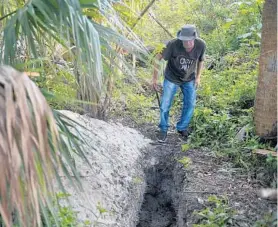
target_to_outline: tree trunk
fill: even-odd
[[[277,26],[277,0],[266,0],[264,5],[263,16],[262,36],[261,47],[261,51],[259,63],[259,70],[258,85],[256,94],[255,105],[255,113],[254,117],[255,123],[256,134],[261,137],[273,137],[277,135]]]

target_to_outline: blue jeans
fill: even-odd
[[[161,101],[160,110],[160,122],[159,126],[162,132],[163,131],[167,131],[169,125],[168,123],[169,113],[173,100],[179,86],[181,88],[183,95],[183,106],[181,115],[180,119],[177,124],[176,127],[177,130],[180,131],[186,130],[188,126],[193,115],[196,99],[195,81],[186,82],[181,85],[177,85],[165,79],[164,78],[163,89],[163,93]]]

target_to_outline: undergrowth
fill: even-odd
[[[260,160],[251,152],[256,148],[273,149],[269,144],[260,143],[259,138],[255,135],[254,130],[253,116],[254,112],[253,108],[257,83],[259,48],[243,46],[237,51],[228,53],[223,57],[214,61],[214,68],[211,70],[204,70],[201,80],[201,86],[197,92],[197,102],[193,118],[190,125],[192,131],[188,141],[191,148],[208,148],[215,156],[225,160],[232,161],[236,167],[243,168],[250,171],[261,165],[271,175],[275,175],[277,168],[274,164],[277,159],[273,159],[271,163],[266,161],[266,159]],[[137,78],[140,83],[140,89],[138,84],[120,80],[116,82],[116,88],[113,95],[114,113],[119,115],[123,118],[130,117],[139,124],[146,124],[158,125],[159,121],[159,112],[158,103],[155,93],[152,89],[150,84],[152,75],[152,69],[139,68]],[[170,115],[171,128],[174,128],[176,122],[179,117],[182,101],[182,94],[179,92],[174,100]],[[213,55],[209,57],[213,60]]]
[[[55,70],[45,69],[43,73],[41,73],[40,77],[33,79],[39,87],[45,90],[48,94],[46,97],[49,105],[54,109],[70,109],[74,110],[78,109],[78,105],[75,103],[77,96],[77,86],[76,81],[73,75],[63,68],[59,68],[56,72]],[[54,94],[50,96],[49,94]]]
[[[207,207],[200,211],[194,213],[199,216],[199,224],[195,224],[192,226],[197,227],[206,227],[233,226],[233,217],[236,213],[236,211],[231,208],[228,203],[228,199],[224,197],[218,197],[214,195],[213,196],[209,196],[207,201],[209,204]]]
[[[104,217],[102,216],[109,213],[110,212],[101,205],[99,201],[97,205],[96,204],[97,214],[96,219],[93,223],[89,220],[80,221],[78,217],[78,212],[74,210],[70,204],[68,199],[71,195],[67,193],[58,192],[55,196],[52,201],[52,206],[55,213],[55,214],[51,213],[54,211],[47,210],[47,220],[43,215],[42,217],[43,222],[43,226],[51,226],[56,227],[54,226],[65,227],[97,227],[101,225],[99,221],[99,220]]]
[[[87,227],[91,226],[92,223],[88,220],[86,220],[82,222],[78,220],[77,213],[78,212],[74,211],[72,207],[68,205],[62,205],[63,202],[67,200],[70,195],[70,194],[60,192],[55,194],[57,195],[53,198],[52,203],[53,209],[55,209],[55,215],[49,210],[47,210],[47,218],[46,220],[43,215],[43,220],[43,226],[51,226],[72,227],[76,227],[74,226],[83,227]]]
[[[197,224],[193,224],[193,227],[217,227],[222,226],[220,227],[231,226],[242,226],[237,221],[236,214],[237,216],[237,211],[233,209],[229,204],[229,199],[225,196],[217,196],[213,195],[208,197],[207,201],[205,201],[206,206],[201,210],[194,212],[198,219]],[[255,222],[253,226],[256,227],[272,227],[277,226],[277,214],[269,212],[265,214],[262,219]]]

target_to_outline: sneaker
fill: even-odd
[[[165,141],[166,143],[167,135],[167,131],[160,131],[158,135],[158,142],[164,143]]]
[[[186,139],[188,138],[189,134],[187,130],[181,130],[183,131],[178,130],[178,132],[181,136],[182,137]]]

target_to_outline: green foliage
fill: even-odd
[[[134,88],[129,88],[131,89],[125,89],[125,92],[115,92],[114,95],[114,100],[118,102],[117,106],[114,113],[117,115],[118,114],[124,116],[130,116],[136,123],[141,124],[145,122],[154,123],[155,123],[155,120],[154,115],[156,114],[154,110],[152,110],[155,101],[155,97],[149,98],[151,97],[147,97],[142,94],[135,93],[131,92],[127,92],[127,90],[134,90]],[[121,113],[119,112],[124,111]],[[131,85],[126,85],[129,86]]]
[[[141,69],[139,68],[137,72],[138,74],[137,81],[132,81],[128,78],[124,79],[118,79],[115,85],[116,89],[114,89],[113,93],[114,111],[112,112],[116,115],[131,117],[136,123],[140,124],[147,123],[151,123],[155,124],[158,120],[159,112],[158,102],[154,92],[148,82],[146,82],[149,76],[149,72],[146,72],[145,69]],[[143,83],[143,86],[139,85]]]
[[[99,215],[94,223],[88,220],[80,221],[78,219],[77,212],[73,210],[71,206],[69,205],[64,205],[69,203],[68,199],[71,195],[67,193],[59,192],[58,194],[57,192],[55,197],[52,201],[52,205],[54,209],[55,215],[55,217],[51,211],[46,209],[47,211],[47,218],[48,226],[46,223],[46,218],[45,216],[41,217],[43,218],[43,226],[62,227],[84,227],[95,226],[99,226],[98,223],[99,225],[98,219],[104,215],[104,214],[110,212],[102,206],[99,201],[96,207],[99,212]]]
[[[141,184],[143,181],[144,180],[140,177],[137,176],[132,178],[132,182],[135,184]]]
[[[258,175],[262,176],[262,180],[266,183],[272,188],[277,188],[277,157],[273,157],[270,153],[266,158],[261,158],[256,160],[256,164],[257,168],[256,170]],[[266,149],[271,150],[270,146]]]
[[[184,166],[184,168],[188,168],[192,163],[192,160],[188,157],[183,157],[183,158],[176,160]]]
[[[268,167],[275,172],[277,171],[277,157],[273,157],[270,153],[267,157],[266,162]]]
[[[53,96],[47,98],[48,102],[52,108],[57,109],[70,109],[68,108],[74,109],[73,107],[75,100],[76,102],[77,94],[77,85],[74,76],[66,71],[61,70],[55,75],[47,75],[43,77],[37,79],[37,84],[48,92],[53,94]],[[75,106],[77,106],[76,103]]]
[[[278,222],[277,221],[277,213],[275,212],[273,213],[268,213],[264,215],[263,219],[257,221],[254,225],[254,227],[273,227],[277,226]]]
[[[184,152],[190,149],[190,145],[188,144],[182,144],[181,147],[182,152]]]
[[[84,227],[91,226],[91,222],[88,220],[83,221],[82,223],[78,220],[77,216],[77,212],[74,211],[71,206],[67,205],[61,205],[61,203],[65,203],[70,195],[71,194],[65,193],[61,192],[57,193],[55,198],[52,201],[54,209],[56,209],[56,214],[54,217],[50,211],[48,211],[48,222],[50,223],[50,226],[54,226],[67,227],[76,227],[76,226],[80,227]],[[43,224],[47,220],[43,219]],[[44,226],[49,226],[49,225],[45,225],[45,223]]]
[[[138,52],[145,53],[141,46],[130,41],[122,35],[127,28],[118,18],[111,5],[106,1],[84,0],[80,1],[70,0],[53,0],[45,2],[44,0],[23,1],[24,5],[15,0],[10,0],[12,7],[5,1],[1,5],[0,18],[1,16],[0,37],[0,62],[15,66],[19,64],[28,65],[29,61],[33,61],[44,58],[49,62],[49,67],[56,68],[57,60],[64,60],[66,66],[61,70],[75,76],[75,81],[78,85],[79,99],[86,102],[89,106],[92,113],[96,105],[100,101],[99,97],[103,90],[102,88],[103,82],[113,71],[112,64],[121,57],[115,49],[115,45],[133,53]],[[63,94],[64,86],[55,85],[55,90]],[[53,102],[53,106],[59,108],[65,104],[61,100],[59,104]],[[108,64],[110,70],[102,70]],[[112,13],[115,17],[111,20]]]
[[[105,208],[101,206],[100,202],[99,201],[96,208],[98,209],[98,210],[100,214],[101,215],[108,212]]]
[[[200,224],[195,224],[192,226],[197,227],[216,227],[223,226],[221,227],[227,226],[232,224],[232,217],[237,213],[229,207],[227,198],[223,197],[217,197],[214,195],[208,197],[208,201],[211,205],[202,210],[198,212],[194,212],[201,218]]]
[[[198,104],[210,108],[225,110],[240,108],[241,109],[247,109],[244,104],[249,100],[253,100],[255,96],[255,91],[257,84],[257,77],[258,69],[257,71],[258,62],[257,60],[259,55],[258,48],[249,48],[243,47],[237,52],[230,53],[225,56],[217,66],[215,70],[210,70],[204,71],[202,77],[202,81],[201,88],[198,92],[199,98]]]
[[[170,1],[166,0],[157,1],[149,12],[171,33],[173,37],[176,37],[177,31],[185,24],[195,24],[199,31],[200,37],[206,41],[207,45],[207,54],[221,57],[230,51],[236,51],[243,45],[251,47],[260,45],[261,15],[263,0],[237,1],[230,2],[224,1],[198,0],[178,0]],[[162,43],[172,38],[147,14],[140,21],[135,28],[135,32],[141,36],[147,45],[156,46],[157,43]],[[132,24],[145,7],[147,3],[140,3],[132,1],[125,1],[126,5],[119,10],[123,18],[127,23]],[[151,21],[152,26],[149,26]]]

